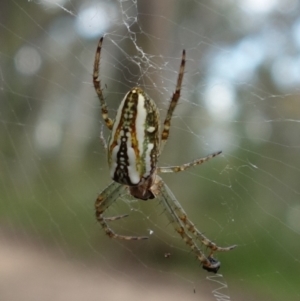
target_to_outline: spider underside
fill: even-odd
[[[188,219],[187,215],[169,188],[157,173],[171,173],[183,171],[193,166],[199,165],[219,155],[221,151],[179,166],[163,167],[157,167],[157,161],[168,138],[173,112],[179,100],[185,65],[185,50],[183,50],[180,68],[175,91],[172,96],[162,130],[160,133],[160,121],[158,108],[152,99],[140,87],[134,87],[127,93],[119,106],[115,120],[109,119],[107,106],[103,96],[99,76],[99,67],[103,36],[98,43],[95,57],[93,75],[93,83],[101,105],[102,117],[111,134],[106,145],[111,176],[114,181],[100,193],[95,203],[96,217],[107,235],[112,238],[127,240],[141,240],[149,238],[145,236],[128,236],[117,234],[108,226],[107,222],[116,220],[127,216],[126,214],[114,217],[103,217],[105,210],[109,207],[124,193],[128,193],[137,199],[146,200],[155,198],[159,200],[165,208],[164,212],[172,225],[200,261],[205,270],[216,273],[220,267],[220,262],[213,258],[214,251],[229,251],[237,246],[219,247],[198,230],[192,222]],[[211,250],[207,257],[196,244],[196,239],[200,241]]]

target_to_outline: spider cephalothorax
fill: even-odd
[[[127,216],[123,215],[115,217],[104,218],[103,214],[108,207],[119,198],[121,194],[128,192],[137,199],[146,200],[156,198],[164,205],[166,215],[176,230],[201,262],[205,270],[216,273],[221,265],[213,256],[214,251],[230,251],[235,245],[228,247],[219,247],[200,232],[188,218],[185,212],[169,188],[156,173],[163,172],[179,172],[195,165],[199,165],[220,154],[222,152],[217,152],[210,155],[179,166],[165,167],[157,167],[158,158],[162,149],[168,138],[172,116],[179,99],[185,64],[185,50],[183,50],[181,63],[175,91],[172,97],[164,123],[162,133],[160,129],[160,121],[158,108],[153,100],[139,87],[132,88],[124,97],[119,107],[114,121],[109,118],[107,106],[102,93],[99,77],[99,64],[103,38],[98,43],[94,64],[93,83],[101,104],[102,117],[111,134],[108,140],[107,151],[111,178],[115,181],[101,192],[96,201],[95,206],[97,219],[109,237],[128,240],[140,240],[149,238],[144,236],[127,236],[117,234],[108,226],[107,222]],[[196,243],[197,238],[211,250],[208,256],[203,253]]]

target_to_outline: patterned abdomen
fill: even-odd
[[[111,135],[108,142],[108,160],[111,178],[115,181],[130,186],[135,186],[146,180],[152,175],[155,170],[159,154],[160,133],[159,114],[158,108],[154,102],[141,88],[135,87],[130,90],[125,96],[118,109]]]

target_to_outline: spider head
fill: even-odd
[[[129,186],[129,191],[131,195],[135,198],[142,200],[146,200],[155,198],[155,194],[153,193],[152,189],[155,179],[155,173],[152,173],[151,176],[146,179],[142,179],[142,181],[138,184],[140,185],[133,186]]]

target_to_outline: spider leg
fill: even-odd
[[[199,159],[197,159],[191,162],[183,164],[179,166],[162,167],[158,167],[157,170],[157,172],[166,173],[172,173],[177,172],[184,171],[189,168],[198,165],[200,165],[217,156],[222,153],[222,151],[218,151],[207,156]]]
[[[119,197],[121,195],[126,191],[127,187],[116,182],[112,182],[98,197],[95,203],[96,214],[96,218],[103,228],[105,232],[109,237],[114,238],[125,240],[141,240],[148,239],[148,237],[142,236],[127,236],[116,234],[108,225],[105,221],[113,221],[127,216],[129,215],[122,215],[114,217],[109,217],[107,218],[103,217],[103,214],[107,208],[113,204]]]
[[[212,253],[207,257],[198,247],[191,236],[185,231],[185,220],[183,220],[181,215],[184,211],[175,197],[171,191],[168,187],[159,176],[156,176],[155,185],[154,183],[153,189],[156,196],[162,203],[166,210],[166,214],[169,220],[173,225],[175,229],[180,235],[185,242],[190,247],[202,264],[204,269],[208,270],[207,271],[216,273],[220,267],[220,262],[212,257]],[[180,210],[178,212],[178,206]]]
[[[167,194],[166,196],[171,196],[166,200],[170,201],[168,202],[177,218],[183,223],[187,230],[193,234],[198,238],[199,238],[204,245],[211,249],[211,253],[210,253],[209,257],[211,257],[215,251],[219,251],[223,252],[225,251],[229,251],[235,248],[236,246],[237,245],[233,245],[228,247],[220,247],[218,246],[210,240],[202,233],[198,230],[195,226],[188,218],[186,213],[171,191],[167,186],[162,180],[158,175],[157,177],[164,187],[165,188],[160,188],[161,193],[166,190]]]
[[[238,245],[234,245],[227,247],[220,247],[218,246],[210,240],[202,233],[198,230],[194,224],[189,220],[186,213],[180,204],[165,183],[162,184],[165,186],[165,190],[168,192],[171,197],[168,199],[173,203],[170,203],[174,212],[174,213],[180,220],[184,225],[188,231],[195,235],[198,239],[199,238],[204,245],[211,249],[211,253],[210,253],[209,257],[211,257],[215,251],[219,251],[223,252],[225,251],[229,251],[235,248]],[[163,182],[161,178],[159,178],[161,182]]]
[[[187,230],[192,233],[198,238],[199,238],[204,245],[211,249],[209,256],[210,257],[212,257],[213,253],[217,251],[222,252],[229,251],[233,249],[238,245],[234,245],[227,247],[220,247],[210,240],[202,233],[198,230],[195,226],[188,218],[182,207],[180,205],[178,201],[176,205],[175,203],[176,208],[176,212],[178,215],[180,219],[184,224]]]
[[[179,72],[176,87],[175,92],[174,92],[170,102],[166,117],[164,122],[163,129],[161,136],[161,153],[162,151],[164,146],[168,138],[171,124],[171,119],[175,108],[177,104],[180,97],[180,94],[183,77],[184,73],[185,63],[186,62],[185,57],[185,50],[183,50],[182,54],[182,58]]]
[[[108,116],[108,111],[106,103],[102,92],[101,85],[99,77],[100,60],[100,56],[102,47],[103,37],[101,37],[98,44],[96,52],[95,57],[93,72],[93,83],[101,105],[102,117],[107,127],[111,130],[113,125],[113,121]]]
[[[181,212],[180,218],[183,222],[187,229],[197,237],[199,238],[204,245],[211,249],[209,256],[210,257],[212,256],[214,252],[226,252],[231,250],[235,248],[238,245],[234,245],[227,247],[220,247],[210,240],[201,232],[196,228],[194,224],[190,221],[185,213],[182,208],[180,208],[176,209],[180,212]]]

